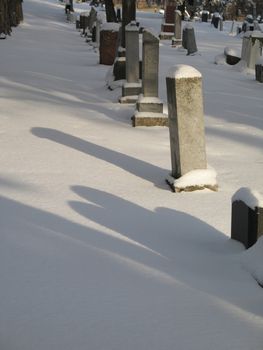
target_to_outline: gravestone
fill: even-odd
[[[157,125],[162,126],[167,126],[168,119],[166,115],[163,114],[163,104],[158,97],[158,84],[159,62],[159,38],[152,32],[148,30],[144,30],[143,35],[143,50],[142,73],[142,93],[137,101],[135,114],[132,118],[133,122],[133,126],[153,126]]]
[[[113,65],[115,59],[117,47],[118,47],[118,40],[119,24],[115,23],[105,23],[101,26],[100,35],[100,64],[109,65]]]
[[[255,69],[255,65],[258,60],[262,55],[263,37],[263,33],[258,31],[249,31],[244,34],[242,43],[241,60],[242,60],[246,62],[246,66],[251,69]]]
[[[263,83],[263,62],[257,62],[255,66],[255,73],[256,81],[261,82],[259,83]]]
[[[202,11],[201,20],[203,22],[208,22],[209,14],[209,12],[207,11]]]
[[[204,116],[203,109],[202,77],[201,73],[191,66],[183,65],[177,65],[169,70],[166,78],[168,110],[170,142],[172,170],[171,175],[167,180],[174,191],[178,191],[174,181],[195,170],[202,171],[202,177],[208,171],[207,168],[205,144]],[[211,183],[210,179],[204,178],[203,182],[192,183],[191,186],[187,184],[179,190],[181,191],[198,190],[206,188],[213,190],[217,190],[217,185],[214,180]]]
[[[259,237],[263,235],[263,208],[262,206],[263,202],[259,195],[253,191],[248,188],[241,188],[233,195],[232,200],[232,207],[231,230],[231,238],[240,242],[243,243],[246,248],[248,248],[255,244]]]
[[[170,39],[173,37],[174,33],[175,14],[176,6],[176,1],[168,1],[166,5],[165,12],[165,16],[163,21],[161,25],[161,31],[160,36],[159,34],[160,39]]]
[[[191,24],[186,24],[183,30],[182,45],[186,50],[187,48],[187,55],[191,55],[197,52],[197,47],[195,37],[194,29]]]
[[[181,21],[182,16],[180,11],[178,10],[176,10],[175,12],[175,16],[174,33],[174,37],[172,39],[172,46],[178,46],[182,44],[182,30],[181,25],[182,19]]]
[[[79,22],[80,20],[79,25],[80,29],[82,29],[82,34],[84,34],[88,25],[88,20],[89,12],[81,12],[79,18]]]
[[[120,99],[120,103],[134,103],[138,100],[138,96],[141,92],[142,85],[139,79],[139,29],[137,26],[135,21],[133,21],[126,26],[126,33],[125,31],[126,39],[126,80],[122,88],[122,96]]]

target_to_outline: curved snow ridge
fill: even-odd
[[[245,187],[241,187],[232,197],[232,202],[237,201],[242,201],[249,207],[254,210],[257,207],[263,207],[263,196],[257,191],[249,189],[251,188]]]

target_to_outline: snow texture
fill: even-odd
[[[64,5],[54,0],[25,0],[23,4],[25,22],[13,29],[12,36],[0,41],[1,60],[0,71],[0,272],[0,350],[135,350],[182,350],[261,350],[263,346],[263,314],[262,289],[253,276],[261,280],[263,248],[261,240],[245,254],[243,245],[230,239],[231,219],[231,197],[240,187],[247,187],[262,192],[263,139],[262,84],[255,81],[255,75],[240,72],[227,65],[214,65],[214,57],[223,52],[225,46],[240,48],[242,44],[241,36],[228,36],[232,22],[225,21],[223,31],[216,30],[208,23],[192,22],[200,55],[188,56],[182,50],[171,47],[171,40],[160,41],[159,96],[163,103],[167,101],[165,80],[168,69],[176,64],[188,64],[201,72],[203,81],[207,160],[217,173],[219,192],[202,191],[174,194],[164,179],[171,171],[168,127],[131,127],[135,106],[117,103],[122,89],[108,90],[105,79],[110,67],[99,64],[99,56],[65,17]],[[151,27],[159,34],[163,16],[158,13],[137,11],[136,19],[144,29]],[[248,270],[242,258],[248,254],[259,263]],[[75,13],[91,10],[88,3],[74,3]]]

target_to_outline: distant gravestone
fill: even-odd
[[[202,77],[201,73],[191,66],[183,65],[178,65],[170,69],[166,78],[167,92],[169,127],[172,171],[171,176],[174,180],[179,178],[194,170],[207,170],[205,142],[203,103],[202,84]],[[186,185],[184,191],[207,188],[216,191],[218,185],[205,180],[204,183],[190,186]],[[174,185],[169,179],[169,183],[172,187]]]
[[[248,188],[241,188],[233,195],[232,200],[232,208],[231,231],[231,238],[240,242],[243,243],[246,248],[248,248],[255,244],[259,237],[263,235],[263,202],[260,196],[256,193],[252,191]]]
[[[111,23],[106,23],[102,25],[100,32],[100,64],[109,65],[113,65],[115,58],[117,48],[118,44],[118,40],[119,24]]]
[[[207,11],[202,11],[201,20],[203,22],[208,22],[209,14],[209,12]]]
[[[184,27],[183,32],[182,45],[186,50],[187,48],[187,55],[191,55],[197,52],[197,47],[195,37],[194,28],[189,24],[188,24]]]
[[[180,11],[178,10],[175,11],[175,16],[174,33],[174,37],[172,39],[172,46],[177,46],[182,44],[182,24],[181,26],[182,19],[182,15]]]
[[[165,15],[164,20],[162,23],[161,28],[160,39],[170,39],[173,37],[174,33],[175,14],[176,6],[176,2],[171,1],[169,2],[168,0],[168,2],[165,9]]]
[[[159,38],[152,32],[148,30],[144,30],[143,35],[143,51],[142,74],[142,93],[137,101],[135,114],[132,119],[133,121],[133,126],[153,126],[157,125],[162,126],[167,126],[168,119],[166,115],[163,114],[163,104],[158,97],[158,91],[159,83],[158,85],[159,63]]]

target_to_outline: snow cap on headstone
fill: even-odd
[[[201,78],[202,76],[200,72],[195,68],[191,66],[187,65],[180,64],[170,68],[167,74],[167,77],[170,78],[180,79],[183,78]]]

